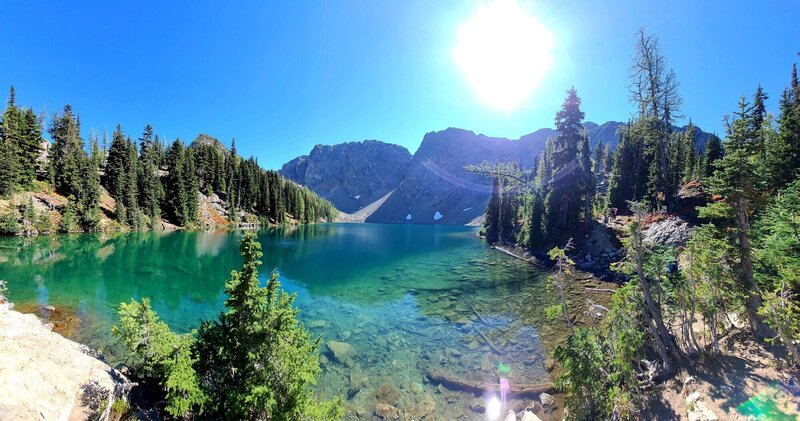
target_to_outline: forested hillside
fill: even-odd
[[[0,136],[0,197],[7,198],[0,209],[0,232],[7,234],[30,234],[60,232],[90,232],[121,229],[140,230],[174,225],[185,227],[240,224],[244,218],[248,224],[281,224],[289,221],[308,223],[334,219],[336,211],[331,204],[306,188],[286,180],[276,172],[263,170],[253,157],[245,159],[238,155],[234,140],[229,150],[216,139],[202,134],[187,147],[179,138],[168,144],[156,134],[152,126],[147,125],[135,141],[118,125],[110,137],[91,131],[87,143],[81,135],[80,119],[69,105],[49,119],[48,131],[53,143],[44,140],[45,116],[17,104],[15,91],[12,86],[2,121]],[[200,221],[203,206],[213,214],[209,221]]]
[[[611,267],[623,285],[614,293],[613,306],[588,309],[602,319],[592,326],[573,326],[569,312],[583,311],[584,303],[569,303],[569,296],[550,312],[568,323],[571,334],[554,352],[562,369],[556,384],[566,393],[569,416],[578,419],[635,419],[656,392],[652,385],[673,377],[682,369],[708,364],[706,357],[724,354],[719,338],[738,330],[732,320],[746,320],[748,336],[760,343],[780,344],[788,358],[776,361],[777,367],[800,366],[800,235],[800,89],[796,66],[778,98],[778,116],[767,112],[769,95],[759,86],[732,106],[733,114],[724,117],[725,139],[712,134],[702,148],[698,148],[692,123],[683,133],[672,130],[674,121],[682,113],[677,76],[668,66],[655,37],[640,30],[630,75],[630,98],[636,117],[619,129],[621,141],[614,151],[590,148],[579,95],[572,87],[554,119],[558,134],[550,139],[534,170],[524,172],[514,165],[488,162],[470,169],[494,180],[483,233],[490,243],[516,244],[543,254],[548,249],[560,272],[578,261],[593,263],[588,253],[596,231],[619,229],[623,245]],[[692,222],[691,238],[679,247],[650,241],[644,234],[648,226],[671,217]],[[698,337],[709,333],[708,347],[701,346]],[[610,221],[623,221],[624,230],[612,226]]]

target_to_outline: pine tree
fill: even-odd
[[[500,182],[497,176],[494,176],[492,182],[492,190],[486,211],[486,215],[484,225],[487,241],[491,244],[497,243],[499,240],[499,232],[500,200]]]
[[[742,97],[739,103],[739,110],[728,128],[728,138],[724,145],[725,150],[724,155],[719,161],[714,175],[710,178],[711,192],[722,197],[724,202],[715,203],[702,211],[700,215],[721,217],[731,221],[733,237],[731,241],[736,244],[739,265],[740,285],[741,291],[748,296],[746,303],[748,319],[754,331],[758,336],[765,337],[771,333],[757,313],[762,303],[754,281],[752,255],[750,240],[750,220],[755,211],[756,204],[762,200],[761,196],[764,189],[763,177],[756,171],[760,154],[758,137],[752,129],[752,116],[746,98]]]
[[[516,210],[515,203],[515,196],[508,181],[504,181],[501,186],[502,192],[500,198],[500,209],[498,219],[498,236],[501,242],[512,242],[514,237],[513,230],[514,232]]]
[[[258,276],[261,256],[261,247],[254,234],[248,233],[243,238],[240,246],[243,262],[242,271],[233,271],[225,287],[226,296],[225,309],[214,322],[201,324],[195,353],[200,357],[197,365],[202,387],[210,398],[209,407],[211,413],[237,419],[339,419],[343,414],[340,400],[318,402],[309,386],[320,371],[317,352],[320,340],[311,338],[309,333],[297,320],[298,310],[292,306],[295,296],[282,291],[277,274],[273,272],[265,287],[261,287]]]
[[[124,189],[126,182],[127,170],[128,148],[127,141],[120,125],[117,125],[112,138],[112,142],[109,150],[105,168],[104,184],[109,193],[118,203],[123,202]]]
[[[135,143],[128,137],[126,141],[125,160],[125,173],[123,189],[123,200],[128,210],[128,216],[127,225],[136,230],[141,228],[141,216],[138,201],[139,197],[138,188],[138,176],[141,172],[138,161],[138,155]]]
[[[592,219],[592,209],[596,191],[596,179],[593,173],[590,155],[590,151],[588,135],[584,129],[579,145],[578,150],[579,174],[580,176],[578,184],[579,190],[582,196],[584,218],[584,222],[588,224]]]
[[[784,90],[780,100],[780,113],[778,121],[778,138],[774,149],[770,155],[772,157],[769,171],[775,187],[780,188],[787,185],[800,176],[800,84],[798,86],[796,65],[793,66],[791,84],[789,89]]]
[[[713,175],[716,163],[723,155],[722,143],[719,137],[715,134],[711,134],[707,140],[706,147],[703,159],[703,177],[709,177]]]
[[[571,88],[568,92],[561,110],[556,114],[555,123],[559,133],[554,142],[551,156],[553,173],[549,185],[550,190],[545,198],[545,212],[547,216],[547,227],[546,231],[552,240],[557,240],[562,233],[579,221],[582,206],[578,185],[580,178],[580,164],[578,160],[578,145],[581,141],[583,128],[582,123],[584,114],[580,109],[580,100],[575,89]]]
[[[66,105],[61,116],[55,114],[49,130],[53,143],[51,148],[50,171],[51,177],[57,192],[65,196],[71,196],[80,197],[82,182],[80,175],[81,167],[84,162],[83,158],[85,154],[83,147],[83,141],[80,136],[80,127],[70,105]]]
[[[644,198],[647,181],[648,167],[645,162],[644,141],[638,135],[636,125],[630,124],[620,131],[620,142],[613,154],[607,199],[608,206],[614,209],[622,210],[627,209],[627,202],[640,200]]]
[[[190,147],[186,149],[184,165],[185,163],[183,174],[185,178],[184,182],[187,191],[186,202],[186,224],[193,224],[197,222],[199,210],[199,180],[196,171],[194,154]]]
[[[99,203],[101,194],[101,190],[99,170],[95,162],[84,154],[80,173],[81,181],[81,192],[76,199],[78,212],[78,220],[82,229],[88,232],[100,231],[101,227],[101,219]]]
[[[695,145],[695,127],[691,120],[690,121],[683,135],[684,163],[681,173],[682,173],[682,178],[681,182],[684,183],[695,179],[699,176],[696,174],[697,162],[697,153]]]
[[[166,207],[171,219],[179,225],[184,226],[188,224],[190,220],[188,208],[188,202],[190,193],[186,184],[185,167],[186,153],[183,144],[180,140],[176,140],[171,146],[167,154],[166,162],[168,174],[165,181],[166,201]]]
[[[20,119],[20,135],[17,147],[19,158],[20,184],[27,186],[31,184],[37,177],[37,166],[41,151],[41,146],[43,142],[41,124],[33,109],[29,108],[21,112]]]
[[[797,366],[800,366],[800,347],[796,344],[800,336],[800,298],[797,293],[800,289],[800,238],[797,234],[800,230],[800,181],[795,180],[785,189],[776,194],[759,221],[755,224],[754,233],[755,276],[764,296],[763,304],[759,309],[759,314],[777,335],[776,339],[783,343],[789,351]]]
[[[21,180],[20,174],[21,168],[20,159],[18,151],[21,134],[21,126],[20,112],[15,102],[15,90],[12,84],[6,109],[2,117],[2,125],[0,129],[2,136],[0,140],[0,145],[3,149],[0,153],[0,195],[7,195],[14,191]]]
[[[648,184],[649,195],[655,198],[663,195],[664,203],[669,207],[673,206],[677,189],[670,174],[669,142],[672,129],[673,118],[679,115],[682,100],[678,93],[678,82],[673,70],[667,68],[666,60],[655,37],[640,29],[637,33],[636,52],[630,75],[629,98],[639,109],[640,134],[647,144]]]

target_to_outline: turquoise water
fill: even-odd
[[[466,379],[497,383],[499,365],[511,368],[507,376],[512,383],[537,383],[549,381],[544,365],[549,341],[558,339],[563,332],[545,322],[543,309],[556,299],[545,285],[546,273],[537,267],[489,249],[470,227],[358,224],[325,224],[289,228],[274,228],[258,232],[264,255],[261,278],[265,282],[270,270],[276,269],[285,289],[296,294],[301,319],[324,344],[331,339],[353,345],[357,353],[348,361],[336,362],[323,344],[322,373],[316,389],[320,397],[346,395],[349,417],[371,419],[375,401],[388,393],[405,419],[475,417],[468,405],[474,396],[437,387],[425,380],[424,372],[429,366]],[[48,236],[30,239],[0,237],[0,278],[8,281],[11,300],[21,306],[32,303],[74,310],[80,323],[66,335],[115,356],[115,339],[108,333],[116,318],[116,305],[131,298],[150,297],[161,318],[178,331],[188,331],[219,312],[224,302],[224,283],[232,269],[239,267],[238,232],[180,232]]]

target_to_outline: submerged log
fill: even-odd
[[[431,381],[439,383],[452,390],[472,393],[499,392],[499,384],[487,383],[465,379],[455,375],[444,372],[443,370],[432,367],[426,368],[426,375]],[[519,396],[530,395],[537,395],[543,393],[549,393],[555,390],[552,383],[530,384],[518,384],[510,383],[509,395],[515,395]]]

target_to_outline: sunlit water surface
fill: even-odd
[[[275,228],[258,232],[265,256],[260,278],[265,283],[272,268],[278,272],[284,289],[298,294],[295,303],[301,310],[300,318],[315,335],[322,335],[323,370],[316,389],[319,397],[346,396],[349,416],[371,419],[377,400],[395,400],[403,419],[428,419],[483,418],[470,407],[475,397],[465,393],[454,392],[426,381],[425,371],[430,367],[467,379],[497,384],[500,375],[515,383],[537,383],[550,381],[544,366],[549,342],[563,336],[562,331],[545,323],[544,308],[556,302],[542,269],[493,250],[476,237],[476,230],[468,227],[360,224],[323,224],[291,228]],[[119,356],[118,342],[109,334],[120,302],[149,297],[162,319],[175,329],[184,332],[197,327],[202,320],[215,317],[224,305],[224,282],[241,263],[238,248],[240,232],[177,232],[47,236],[33,239],[0,238],[0,278],[9,281],[10,297],[21,308],[35,308],[48,304],[77,314],[78,325],[64,334],[106,352],[114,362]],[[331,339],[354,346],[356,355],[345,363],[335,361],[324,344]]]

